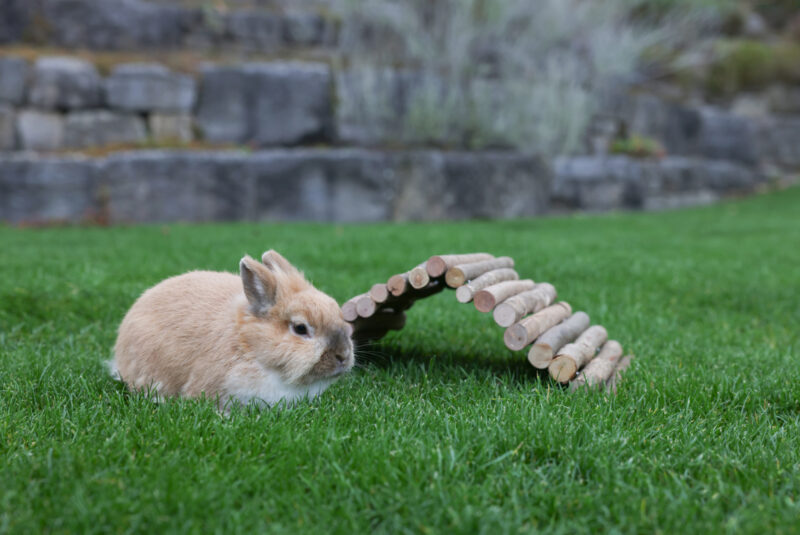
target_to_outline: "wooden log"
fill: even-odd
[[[358,314],[356,304],[359,298],[366,294],[360,294],[352,298],[344,303],[341,307],[342,314],[345,321],[352,322],[358,318]]]
[[[368,318],[372,316],[377,310],[377,305],[369,294],[365,294],[357,299],[356,304],[356,310],[359,317],[364,318]]]
[[[537,285],[531,279],[521,280],[503,281],[483,289],[478,292],[474,295],[474,303],[476,308],[482,312],[490,312],[500,303],[505,301],[513,296],[517,296],[534,288]]]
[[[617,388],[617,384],[620,380],[623,372],[629,367],[634,357],[633,355],[627,355],[620,359],[614,371],[605,386],[606,392],[616,394]]]
[[[570,389],[575,390],[582,388],[591,388],[604,387],[614,371],[623,353],[623,349],[620,343],[614,340],[608,340],[602,347],[596,357],[591,360],[576,376],[570,383]]]
[[[528,359],[531,364],[538,369],[547,369],[552,361],[557,351],[567,344],[574,341],[579,335],[589,328],[590,322],[589,315],[581,311],[575,313],[569,318],[540,335],[536,341],[532,346],[528,354]]]
[[[512,350],[521,350],[535,340],[541,333],[546,331],[566,318],[569,317],[572,311],[570,305],[565,302],[559,302],[523,319],[506,329],[504,336],[505,345]]]
[[[408,274],[408,281],[412,288],[416,289],[420,289],[425,287],[430,281],[430,277],[428,274],[424,264],[423,264],[412,269]]]
[[[516,271],[510,268],[500,268],[502,269],[493,270],[483,274],[466,284],[457,288],[456,293],[457,300],[462,303],[469,303],[477,292],[495,284],[505,281],[517,280],[519,277]]]
[[[389,291],[393,296],[397,297],[403,295],[409,287],[408,282],[408,273],[403,273],[392,276],[388,279],[387,283],[387,287]]]
[[[456,288],[461,286],[471,280],[490,271],[501,268],[513,268],[515,262],[509,257],[501,257],[493,259],[477,262],[457,265],[451,268],[446,272],[445,279],[448,285],[452,288]]]
[[[373,300],[377,303],[383,303],[387,301],[390,295],[388,288],[386,283],[375,283],[371,288],[368,293]]]
[[[437,278],[443,276],[446,272],[450,268],[460,264],[465,264],[488,260],[493,258],[492,254],[484,253],[475,253],[471,254],[447,255],[441,255],[433,256],[427,261],[426,268],[428,275],[433,278]]]
[[[431,281],[425,288],[419,289],[408,288],[410,289],[402,295],[396,297],[391,294],[385,302],[377,304],[378,312],[392,311],[397,312],[408,310],[418,301],[438,293],[445,289],[447,285],[440,279]]]
[[[425,265],[425,263],[422,263],[407,272],[395,275],[389,278],[387,282],[387,286],[390,293],[395,296],[400,296],[410,289],[409,274],[415,269]]]
[[[526,315],[538,312],[548,306],[556,299],[557,293],[553,285],[546,283],[539,283],[534,288],[511,297],[499,304],[494,309],[493,316],[497,324],[503,327],[508,327],[517,322]]]
[[[594,357],[598,347],[602,345],[607,339],[607,332],[605,328],[599,325],[595,325],[583,332],[575,342],[566,345],[559,350],[548,368],[550,376],[555,380],[562,383],[566,383],[575,377],[576,373]]]

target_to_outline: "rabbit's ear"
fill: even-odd
[[[276,251],[274,250],[267,250],[262,256],[262,263],[268,268],[273,271],[281,271],[286,274],[299,274],[299,271],[285,258]]]
[[[247,255],[240,260],[240,274],[242,279],[244,291],[252,310],[254,314],[259,315],[266,314],[276,301],[277,291],[277,281],[274,273],[252,258]]]

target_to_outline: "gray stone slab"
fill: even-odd
[[[774,164],[786,170],[793,171],[800,171],[800,117],[789,116],[787,117],[773,117],[758,123],[755,128],[757,132],[757,144],[759,155],[762,161]]]
[[[785,86],[777,85],[769,88],[766,93],[766,97],[767,103],[771,111],[780,114],[800,114],[800,86]]]
[[[330,70],[326,65],[294,62],[287,63],[272,63],[252,64],[246,65],[253,87],[252,139],[259,146],[289,145],[306,142],[331,140],[332,118],[332,94]]]
[[[29,65],[23,58],[13,57],[0,57],[0,104],[4,103],[18,106],[24,103],[26,94],[26,89],[29,72]]]
[[[531,216],[545,212],[549,206],[551,169],[542,159],[533,156],[498,152],[462,153],[451,153],[435,151],[413,151],[398,153],[393,159],[392,173],[396,176],[398,190],[393,210],[395,220],[431,220],[477,218],[511,218]]]
[[[147,132],[143,119],[137,115],[111,112],[106,110],[72,112],[66,116],[65,126],[64,145],[69,148],[79,148],[100,147],[109,145],[141,143],[147,139]]]
[[[730,160],[751,165],[757,163],[758,158],[756,150],[757,143],[753,126],[753,122],[744,117],[737,116],[729,112],[705,106],[701,111],[701,126],[698,138],[698,147],[697,154],[707,158]]]
[[[388,162],[386,156],[381,153],[357,149],[333,150],[290,150],[262,151],[247,160],[245,168],[248,176],[253,178],[256,203],[254,207],[254,218],[260,220],[362,221],[378,221],[390,219],[392,215],[391,203],[394,189],[394,177],[386,169]]]
[[[0,151],[6,151],[15,149],[17,144],[16,141],[16,114],[14,108],[0,104]]]
[[[286,11],[281,20],[281,30],[282,44],[287,47],[316,47],[335,44],[336,37],[334,25],[328,22],[325,17],[317,13],[305,11]]]
[[[407,109],[410,96],[410,88],[413,84],[413,76],[406,72],[388,68],[386,69],[368,69],[339,71],[335,75],[336,101],[335,114],[337,140],[341,142],[366,146],[376,146],[403,137],[403,117]]]
[[[182,151],[142,151],[116,154],[106,159],[102,166],[103,182],[109,195],[109,218],[114,223],[183,221],[192,222],[246,219],[244,205],[251,197],[247,179],[243,179],[234,170],[239,168],[245,155],[237,152],[205,153]]]
[[[50,151],[64,148],[64,117],[58,113],[27,109],[20,111],[17,115],[17,130],[20,147],[25,150],[42,151]]]
[[[139,0],[39,0],[36,16],[40,24],[44,23],[48,25],[47,41],[55,45],[72,48],[88,48],[98,50],[126,50],[146,48],[168,48],[180,45],[187,30],[201,23],[203,19],[201,10],[175,6],[165,5]]]
[[[44,157],[28,155],[0,156],[0,221],[15,224],[71,223],[95,220],[100,210],[96,193],[96,172],[97,166],[93,161],[78,157]]]
[[[193,117],[189,114],[152,113],[148,117],[149,134],[152,139],[158,141],[171,141],[188,142],[193,140]]]
[[[226,18],[226,24],[227,32],[233,42],[247,50],[266,52],[279,50],[283,42],[283,20],[279,14],[257,10],[238,10],[229,14]]]
[[[554,165],[555,173],[552,193],[553,207],[601,211],[628,208],[658,209],[700,203],[702,199],[716,198],[727,194],[752,192],[764,181],[764,176],[754,167],[734,162],[682,156],[673,156],[661,159],[637,159],[625,156],[580,156],[557,158]]]
[[[172,72],[160,64],[135,63],[117,66],[106,81],[105,85],[107,102],[110,107],[126,111],[145,112],[151,111],[168,112],[188,112],[193,108],[196,97],[196,84],[193,78],[183,74]]]
[[[203,70],[197,119],[205,139],[214,142],[247,143],[262,147],[292,145],[308,142],[328,141],[332,139],[332,98],[330,69],[326,65],[294,62],[277,62],[273,63],[251,63],[236,67],[210,67]]]
[[[30,105],[38,108],[60,110],[89,108],[99,106],[102,102],[102,82],[98,73],[93,65],[81,59],[70,57],[47,57],[38,59],[33,68],[32,83],[29,98]]]
[[[240,67],[228,66],[207,66],[202,69],[196,120],[204,140],[216,143],[245,143],[251,136],[251,111],[252,99],[250,93],[251,85],[247,72]]]

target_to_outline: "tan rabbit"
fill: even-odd
[[[197,271],[170,278],[145,291],[127,313],[120,326],[111,368],[132,390],[148,389],[158,396],[210,397],[217,399],[221,407],[227,407],[231,401],[245,403],[252,401],[268,405],[318,395],[341,375],[352,368],[354,359],[350,325],[344,321],[339,306],[332,298],[313,287],[296,268],[276,251],[265,252],[260,263],[246,255],[240,262],[240,278],[230,273]]]

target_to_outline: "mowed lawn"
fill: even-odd
[[[0,229],[0,532],[397,533],[643,532],[648,533],[800,533],[800,188],[710,207],[667,213],[561,217],[521,221],[391,225],[232,224],[98,228]],[[504,349],[501,329],[471,306],[458,304],[452,291],[438,295],[411,308],[406,328],[360,354],[360,367],[317,399],[288,410],[239,410],[222,417],[208,401],[171,401],[157,406],[110,380],[105,369],[122,315],[144,289],[171,275],[194,269],[236,270],[242,254],[258,255],[271,247],[302,267],[317,285],[341,301],[437,253],[481,251],[514,256],[521,275],[552,283],[575,310],[584,310],[636,357],[616,395],[569,393],[533,371],[522,354]]]

